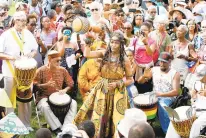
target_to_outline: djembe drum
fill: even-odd
[[[191,107],[189,106],[182,106],[177,108],[174,110],[178,113],[180,120],[170,118],[171,121],[174,128],[179,135],[184,138],[188,138],[190,133],[190,130],[194,121],[196,120],[196,115],[194,109],[192,112],[192,116],[190,117],[187,116],[186,111]]]
[[[150,120],[155,119],[157,111],[157,101],[158,101],[156,97],[155,93],[151,92],[150,92],[143,94],[139,94],[139,95],[135,97],[133,101],[134,101],[134,105],[135,107],[140,109],[145,112],[145,113],[147,116],[147,120]]]
[[[50,106],[50,107],[54,114],[59,120],[62,124],[64,123],[64,119],[66,115],[70,108],[70,103],[71,105],[72,100],[68,94],[61,94],[58,92],[56,92],[54,93],[49,96],[48,103]]]
[[[31,85],[34,79],[36,73],[37,67],[37,63],[35,59],[26,57],[21,57],[21,58],[15,61],[14,63],[15,75],[17,83],[17,100],[21,102],[30,102],[32,100],[32,96]]]
[[[83,17],[77,17],[73,20],[72,25],[73,31],[79,34],[84,34],[90,30],[90,24],[87,18]]]

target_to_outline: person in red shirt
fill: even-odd
[[[60,63],[61,59],[60,55],[57,51],[53,50],[51,50],[48,54],[48,64],[41,67],[37,70],[36,76],[34,80],[34,89],[36,89],[37,101],[37,108],[41,111],[43,112],[45,118],[53,131],[57,134],[69,123],[72,123],[73,119],[76,114],[77,110],[77,105],[76,101],[72,99],[70,106],[70,108],[65,117],[64,120],[63,124],[62,124],[52,111],[48,103],[48,98],[52,93],[59,92],[60,94],[64,94],[71,90],[74,84],[72,79],[67,70],[60,66]]]

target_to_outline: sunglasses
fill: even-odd
[[[34,26],[33,27],[37,25],[36,23],[31,23],[30,26]]]
[[[130,27],[125,27],[122,29],[129,30],[132,28]]]
[[[117,16],[121,17],[124,17],[124,14],[120,14]]]
[[[99,10],[97,9],[91,9],[92,12],[97,11]]]
[[[58,4],[57,7],[61,7],[63,5]]]

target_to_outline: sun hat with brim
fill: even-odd
[[[175,11],[178,11],[182,13],[185,17],[186,19],[187,17],[187,16],[185,12],[184,8],[178,7],[176,7],[168,13],[170,14],[168,15],[172,16]]]
[[[195,77],[194,79],[197,81],[201,80],[201,78],[202,80],[205,75],[206,77],[206,65],[205,64],[201,64],[198,66],[197,67],[195,71],[195,75],[194,73]]]
[[[160,61],[168,63],[172,58],[171,57],[170,53],[166,52],[162,52],[161,54],[160,52],[160,55],[158,59]]]
[[[123,119],[121,120],[117,126],[118,131],[126,138],[128,138],[129,131],[131,127],[140,121],[148,122],[147,121],[147,117],[145,113],[141,110],[136,108],[129,108],[131,109],[127,109],[125,112],[125,115]]]

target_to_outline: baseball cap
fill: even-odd
[[[161,52],[159,57],[158,60],[164,62],[168,63],[172,58],[171,57],[170,53],[166,52]]]

